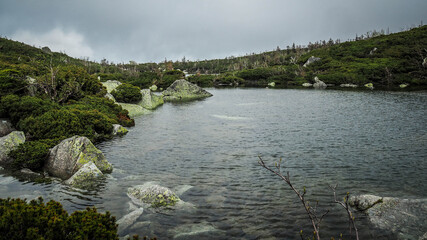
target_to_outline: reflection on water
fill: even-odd
[[[298,188],[307,187],[309,201],[319,200],[324,209],[331,209],[322,227],[324,237],[338,236],[347,232],[346,212],[331,203],[332,195],[326,184],[339,183],[338,193],[343,196],[346,191],[359,194],[368,193],[384,196],[412,198],[425,198],[427,194],[426,158],[427,134],[427,93],[368,92],[295,90],[237,89],[211,90],[214,96],[205,100],[181,104],[166,104],[151,114],[136,119],[136,127],[132,128],[127,136],[98,145],[115,168],[112,174],[99,183],[98,189],[90,191],[77,190],[56,182],[49,184],[37,184],[26,181],[20,181],[3,171],[0,180],[0,196],[32,198],[38,196],[61,201],[69,212],[94,205],[103,210],[109,210],[119,218],[129,213],[129,199],[126,194],[127,188],[150,181],[156,181],[169,188],[178,188],[183,185],[194,186],[181,195],[181,199],[196,206],[194,211],[170,211],[159,213],[144,211],[136,224],[127,228],[122,235],[135,233],[168,239],[175,237],[187,239],[296,239],[300,230],[310,231],[310,225],[296,197],[278,178],[271,175],[257,164],[258,154],[271,164],[282,157],[294,183]],[[371,228],[367,223],[365,215],[357,214],[361,239],[387,239],[392,237]],[[187,232],[199,232],[189,236]]]

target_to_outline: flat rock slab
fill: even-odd
[[[371,223],[376,227],[383,230],[389,231],[396,235],[400,239],[424,239],[422,238],[427,232],[427,199],[406,199],[387,197],[380,197],[372,195],[360,195],[351,197],[349,201],[350,205],[355,207],[357,209],[366,213]]]

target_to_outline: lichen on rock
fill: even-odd
[[[122,126],[118,124],[113,124],[113,135],[116,136],[123,136],[127,134],[128,132],[128,130]]]
[[[8,156],[9,153],[19,145],[24,143],[26,138],[24,132],[20,131],[14,131],[5,136],[0,138],[0,165],[5,165],[9,164],[10,160]]]
[[[97,179],[103,176],[103,174],[92,161],[88,163],[84,164],[74,175],[64,182],[67,184],[80,188],[86,188],[91,187],[95,184]]]
[[[154,208],[173,206],[181,199],[177,195],[168,188],[158,185],[152,182],[147,182],[147,183],[129,188],[127,192],[128,196],[139,205],[146,204],[152,205],[150,206]]]
[[[113,167],[106,159],[102,152],[96,148],[88,138],[79,136],[75,136],[64,140],[56,146],[50,150],[48,159],[44,167],[45,170],[51,175],[65,180],[70,178],[74,174],[86,163],[93,162],[101,172],[106,173],[112,172]]]
[[[194,84],[191,83],[183,79],[179,80],[177,80],[163,92],[163,99],[166,101],[186,101],[200,99],[212,96],[212,94]]]
[[[143,89],[141,90],[142,100],[137,104],[140,105],[146,109],[152,110],[163,104],[164,102],[163,98],[152,93],[150,89]]]

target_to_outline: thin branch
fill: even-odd
[[[355,224],[355,218],[353,215],[352,210],[351,212],[348,202],[350,193],[348,191],[346,195],[344,198],[344,202],[338,201],[336,195],[336,189],[338,185],[337,183],[334,187],[330,185],[329,186],[333,192],[334,196],[334,202],[342,206],[346,211],[348,215],[349,221],[349,227],[350,235],[352,232],[352,228],[355,230],[356,240],[359,240],[358,232],[357,228]]]

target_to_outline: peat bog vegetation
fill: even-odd
[[[164,102],[160,93],[170,87],[167,92],[184,89],[193,91],[193,86],[176,80],[185,79],[189,82],[201,87],[311,88],[316,87],[338,89],[358,89],[362,91],[382,90],[419,91],[427,89],[427,25],[390,35],[372,31],[352,41],[342,42],[333,40],[311,43],[306,46],[291,46],[283,50],[278,48],[274,51],[238,57],[198,61],[167,61],[160,63],[137,63],[133,62],[116,64],[103,60],[99,63],[70,57],[65,54],[51,51],[46,47],[40,49],[5,38],[0,38],[0,109],[1,129],[0,164],[12,175],[25,173],[33,176],[30,181],[48,185],[51,180],[48,169],[53,153],[67,155],[66,159],[74,161],[72,175],[84,168],[89,169],[77,177],[88,175],[80,183],[110,172],[103,154],[92,145],[110,140],[117,135],[126,134],[127,130],[122,127],[134,127],[134,107],[148,112]],[[70,215],[62,208],[61,204],[52,200],[46,203],[41,199],[28,202],[18,199],[0,199],[0,231],[2,239],[119,239],[120,224],[137,219],[138,214],[118,221],[108,212],[99,214],[95,208],[75,212]],[[164,187],[143,184],[127,195],[150,204],[152,208],[179,207],[179,195]],[[322,214],[314,213],[304,196],[307,191],[295,190],[312,222],[318,238]],[[352,199],[353,204],[366,211],[382,201],[401,206],[407,203],[397,200],[369,198]],[[350,223],[356,222],[348,205],[349,201],[348,195],[340,204],[348,211]],[[117,86],[108,91],[102,82],[117,79]],[[289,176],[276,172],[288,184]],[[79,135],[88,139],[72,138]],[[426,209],[422,203],[419,208]],[[76,176],[73,181],[80,181]]]

